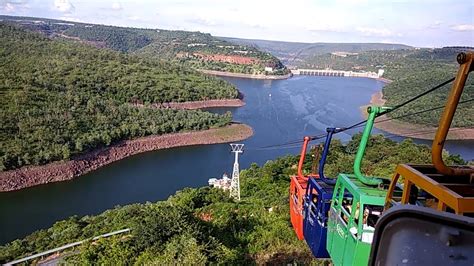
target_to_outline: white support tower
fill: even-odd
[[[235,161],[234,161],[232,177],[230,191],[230,197],[234,198],[235,200],[240,201],[240,187],[239,164],[238,160],[240,152],[241,153],[243,153],[243,148],[244,144],[230,144],[232,149],[232,152],[235,153]]]

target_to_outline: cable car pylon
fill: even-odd
[[[230,197],[236,199],[234,200],[240,201],[241,197],[240,196],[240,182],[239,165],[239,161],[238,161],[240,152],[241,153],[243,153],[243,148],[244,144],[230,144],[232,151],[235,155],[235,159],[234,161],[232,177],[230,191]]]

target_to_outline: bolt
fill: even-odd
[[[458,54],[457,57],[457,62],[460,64],[462,64],[466,62],[467,56],[464,52],[462,52]]]

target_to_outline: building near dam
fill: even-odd
[[[380,78],[384,75],[384,71],[383,69],[379,69],[377,73],[375,72],[363,72],[345,71],[341,70],[325,69],[293,69],[291,71],[293,75],[300,75],[319,76],[323,76],[346,77],[355,77],[376,78]]]
[[[223,179],[212,178],[208,180],[209,187],[210,186],[216,188],[221,189],[225,191],[229,190],[231,186],[231,181],[232,181],[228,176],[227,174],[224,174],[222,178]]]

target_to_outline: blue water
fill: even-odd
[[[0,244],[26,235],[37,229],[49,227],[56,221],[75,215],[81,216],[99,213],[114,206],[140,202],[163,200],[184,187],[194,187],[206,185],[209,178],[219,177],[225,172],[231,173],[233,160],[228,143],[215,145],[184,147],[141,154],[114,163],[71,181],[44,185],[18,191],[0,194]],[[214,109],[215,112],[232,111],[235,120],[251,125],[255,134],[247,140],[243,141],[245,152],[241,157],[241,168],[247,167],[253,162],[260,164],[286,154],[295,154],[299,152],[300,147],[263,149],[260,147],[302,139],[306,135],[315,135],[324,133],[327,126],[342,127],[363,120],[359,107],[369,102],[371,95],[382,88],[383,83],[375,80],[358,78],[312,77],[294,77],[288,80],[269,81],[232,78],[226,78],[238,87],[245,96],[246,105],[240,108]],[[452,153],[461,153],[465,159],[474,159],[474,141],[457,142],[448,142],[447,147]],[[339,134],[335,137],[346,141],[359,129]]]

